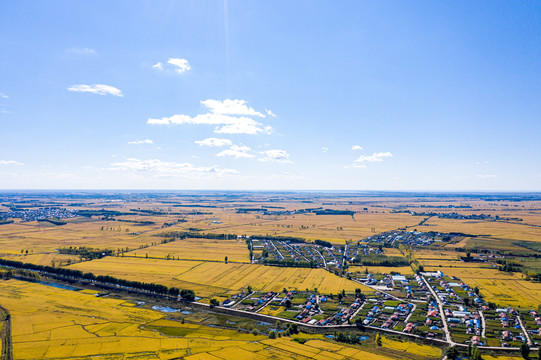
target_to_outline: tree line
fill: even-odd
[[[141,290],[152,292],[161,295],[178,296],[180,295],[184,300],[191,301],[195,301],[195,292],[192,290],[182,289],[182,290],[175,287],[170,288],[164,285],[144,282],[121,279],[107,275],[100,275],[96,276],[92,273],[88,272],[84,273],[82,271],[64,268],[59,268],[22,262],[18,261],[4,259],[0,259],[0,265],[11,267],[18,269],[26,269],[71,278],[110,284]]]

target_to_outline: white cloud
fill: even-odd
[[[272,117],[276,117],[276,116],[271,110],[267,109],[265,109],[265,111],[267,114],[268,115]]]
[[[487,164],[491,164],[489,163],[491,162],[486,160],[482,162],[478,161],[475,162],[475,165]]]
[[[286,152],[288,151],[275,149],[273,150],[269,150],[260,152],[266,156],[264,158],[260,158],[259,161],[269,161],[285,163],[293,163],[291,162],[293,161],[289,160],[290,155]]]
[[[74,85],[68,88],[68,91],[79,92],[88,92],[100,95],[111,95],[121,97],[123,97],[122,91],[112,86],[99,84],[95,84],[93,85]]]
[[[252,158],[255,156],[249,152],[253,151],[249,148],[250,147],[244,146],[232,145],[229,149],[221,151],[221,152],[216,155],[216,156],[221,157],[226,157],[245,158]]]
[[[146,139],[142,140],[136,139],[138,140],[128,142],[128,144],[133,144],[137,145],[144,144],[153,144],[153,141],[150,139]]]
[[[364,155],[362,155],[355,161],[358,162],[379,162],[383,161],[383,158],[388,157],[393,157],[392,153],[388,152],[378,152],[368,156]]]
[[[112,163],[109,169],[117,171],[138,172],[150,173],[159,176],[179,177],[183,178],[206,177],[223,177],[237,175],[239,172],[233,169],[220,168],[215,166],[209,167],[197,167],[190,163],[186,163],[168,162],[157,159],[142,160],[134,158],[130,158],[125,161]]]
[[[363,150],[363,147],[358,145],[353,145],[352,148],[352,150]]]
[[[147,124],[158,125],[167,125],[171,124],[180,125],[184,124],[205,125],[216,125],[214,133],[241,134],[251,134],[266,133],[268,134],[272,132],[272,128],[261,123],[248,116],[266,117],[264,115],[247,106],[245,100],[231,100],[227,99],[223,101],[209,99],[201,102],[210,112],[192,117],[188,115],[180,114],[175,115],[158,119],[151,118],[147,120]]]
[[[168,63],[176,67],[174,71],[180,74],[181,74],[191,69],[188,60],[184,59],[176,58],[169,58]]]
[[[232,141],[228,139],[212,138],[206,138],[206,139],[194,142],[200,146],[215,147],[230,146],[232,145]]]
[[[209,99],[200,102],[209,109],[211,113],[215,114],[234,115],[245,115],[252,116],[265,117],[265,115],[261,113],[256,111],[252,108],[247,105],[245,100],[233,99],[234,100],[228,99],[222,101],[218,100]]]
[[[9,98],[9,96],[2,92],[0,92],[0,98],[7,99]]]
[[[0,160],[0,165],[15,165],[20,166],[24,165],[23,163],[13,160]]]
[[[330,149],[327,147],[323,147],[320,149],[324,152],[326,152]]]
[[[496,178],[497,176],[498,175],[490,174],[479,174],[475,176],[478,178],[485,179],[493,178]]]
[[[96,55],[96,51],[94,49],[88,48],[84,47],[86,48],[73,48],[67,49],[67,52],[78,55]]]
[[[348,165],[344,166],[344,168],[366,168],[366,165],[362,164],[355,163]]]
[[[260,123],[256,122],[249,121],[245,121],[246,118],[237,118],[239,121],[236,123],[215,128],[214,133],[231,134],[247,134],[254,135],[262,132],[265,133],[270,134],[272,129],[270,126],[265,126],[267,127],[262,128]],[[251,118],[247,120],[252,120]]]
[[[152,68],[154,68],[158,70],[163,70],[163,64],[160,62],[155,63],[157,64],[152,65]]]

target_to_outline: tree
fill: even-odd
[[[216,299],[212,298],[211,300],[210,298],[210,307],[212,308],[216,306],[219,306],[219,301]]]
[[[193,290],[181,290],[180,294],[182,298],[188,301],[194,301],[195,299],[195,294]]]
[[[523,343],[520,347],[521,354],[523,358],[527,360],[529,357],[530,350],[530,346],[526,343]]]
[[[228,262],[228,258],[226,255],[224,260],[227,265]]]
[[[248,293],[252,293],[252,287],[249,285],[247,288]]]
[[[168,292],[170,296],[178,297],[179,293],[180,295],[180,291],[179,289],[175,287],[170,287],[172,288],[169,288]]]
[[[482,357],[480,352],[476,345],[473,345],[472,347],[470,359],[473,360],[482,360]]]
[[[381,337],[379,333],[377,333],[376,336],[375,341],[377,346],[382,346],[382,342]]]
[[[287,309],[291,308],[292,304],[290,300],[288,298],[285,302],[285,306]]]
[[[457,358],[458,354],[458,352],[455,346],[450,346],[452,347],[448,347],[445,352],[445,356],[450,360],[454,360]]]
[[[274,331],[270,331],[269,334],[269,338],[271,339],[275,339],[276,337],[276,332]]]

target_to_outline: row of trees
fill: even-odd
[[[350,344],[357,344],[361,343],[361,340],[359,335],[339,332],[334,332],[334,336],[333,338],[335,341]],[[379,336],[379,334],[376,335]]]
[[[311,260],[310,262],[300,261],[298,262],[292,259],[279,260],[275,259],[266,259],[262,261],[262,264],[267,265],[275,266],[290,267],[311,268],[317,268],[317,264],[315,261]]]
[[[195,300],[195,294],[193,290],[183,290],[173,287],[170,288],[161,284],[147,283],[116,278],[108,275],[100,275],[96,276],[91,272],[83,273],[83,271],[64,268],[59,268],[48,266],[39,265],[4,259],[0,259],[0,265],[14,268],[31,270],[53,275],[58,275],[78,280],[96,281],[96,282],[116,285],[133,289],[148,291],[160,295],[167,295],[176,297],[180,295],[184,300],[191,301]]]
[[[409,266],[411,261],[403,257],[395,256],[389,256],[373,254],[363,256],[356,258],[351,262],[354,264],[360,264],[366,266],[377,266],[394,267]]]
[[[59,254],[64,254],[77,255],[81,257],[81,259],[89,260],[101,258],[105,256],[109,256],[113,255],[113,250],[107,249],[101,249],[83,246],[77,247],[69,246],[71,247],[63,247],[58,249]]]
[[[215,239],[220,240],[237,239],[237,234],[220,234],[206,233],[202,233],[191,231],[187,232],[183,231],[168,231],[170,232],[165,232],[155,235],[162,237],[170,237],[178,239],[193,238],[198,238]]]
[[[331,248],[333,247],[332,243],[328,242],[329,241],[320,240],[316,240],[313,242],[317,245],[324,247]]]

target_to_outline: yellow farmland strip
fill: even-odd
[[[297,354],[309,357],[313,357],[313,356],[321,351],[320,349],[317,349],[294,342],[288,339],[285,339],[278,339],[272,340],[272,339],[261,341],[261,343],[268,345]]]
[[[246,243],[241,240],[235,240],[193,239],[188,238],[143,249],[137,249],[128,253],[130,256],[135,255],[139,257],[148,257],[166,258],[167,256],[176,258],[200,260],[224,261],[226,255],[229,261],[250,263],[249,252]]]
[[[272,267],[260,265],[231,263],[180,261],[121,257],[107,257],[102,259],[75,264],[69,267],[98,275],[105,274],[130,280],[151,281],[170,286],[192,289],[200,296],[214,296],[229,292],[236,292],[251,286],[254,290],[279,292],[284,288],[301,290],[317,288],[321,293],[337,293],[343,290],[352,291],[360,287],[364,293],[373,292],[369,288],[321,269]]]
[[[426,345],[420,345],[412,342],[406,341],[399,341],[391,340],[385,337],[382,337],[382,347],[383,347],[395,350],[407,352],[416,355],[421,355],[426,357],[439,358],[441,355],[441,349],[437,348]]]
[[[211,353],[198,353],[200,354],[189,355],[191,356],[187,356],[183,359],[190,360],[219,360],[222,358],[209,354]]]
[[[256,353],[251,352],[241,348],[242,347],[230,347],[219,350],[209,353],[219,358],[226,360],[252,359],[259,360],[264,360],[265,357]]]

